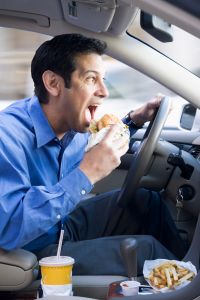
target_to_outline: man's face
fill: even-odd
[[[73,129],[80,132],[84,132],[87,131],[91,121],[94,117],[95,113],[97,109],[102,103],[104,98],[108,96],[108,91],[104,83],[104,74],[105,76],[104,64],[100,55],[96,54],[81,54],[76,59],[76,70],[72,73],[71,77],[70,88],[63,88],[60,99],[58,104],[60,111],[60,122],[62,122],[65,130]]]

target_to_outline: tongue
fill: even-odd
[[[85,112],[85,117],[87,122],[90,123],[92,118],[90,110],[87,108]]]
[[[94,116],[96,111],[96,107],[92,106],[89,107],[89,108],[92,120],[93,118],[94,120]]]

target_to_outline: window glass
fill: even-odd
[[[100,110],[99,111],[99,115],[105,112],[114,113],[118,115],[119,117],[123,117],[129,110],[133,110],[140,106],[151,98],[156,94],[161,93],[170,96],[176,95],[171,91],[147,76],[136,70],[116,60],[109,57],[105,57],[105,63],[107,72],[105,78],[105,82],[109,91],[109,98],[105,100]]]
[[[137,108],[143,104],[158,93],[162,93],[171,97],[174,101],[175,113],[176,117],[171,115],[167,126],[177,128],[180,122],[183,105],[187,103],[185,100],[177,96],[168,89],[145,75],[110,57],[106,56],[103,57],[106,69],[105,83],[107,86],[109,93],[109,97],[104,100],[103,104],[99,109],[96,117],[98,118],[105,113],[113,113],[121,118],[128,112]],[[0,65],[0,78],[1,82],[0,91],[0,110],[9,105],[12,101],[32,96],[34,92],[33,84],[30,72],[30,67],[32,58],[36,50],[40,44],[51,37],[45,35],[17,30],[0,28]],[[179,114],[180,118],[176,118]],[[174,119],[176,119],[176,123],[175,125]]]
[[[31,79],[30,70],[30,64],[35,51],[40,44],[44,41],[50,38],[50,37],[41,34],[35,33],[12,29],[0,28],[0,80],[1,84],[0,91],[0,109],[6,106],[13,100],[23,98],[29,96],[33,94],[33,84]]]
[[[129,27],[127,32],[134,37],[135,37],[149,45],[170,58],[178,63],[199,77],[200,77],[200,59],[199,61],[200,53],[200,39],[172,24],[170,24],[170,30],[172,34],[173,38],[173,42],[167,42],[165,43],[161,42],[150,34],[142,29],[140,25],[140,12],[138,12],[137,16]]]

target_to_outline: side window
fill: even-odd
[[[35,51],[41,43],[49,38],[48,36],[40,34],[28,32],[20,30],[10,29],[4,28],[0,28],[0,80],[1,84],[0,89],[0,110],[7,106],[14,100],[30,96],[33,94],[33,85],[30,72],[30,64]]]
[[[109,91],[109,97],[105,100],[100,113],[108,112],[117,114],[119,117],[123,117],[129,110],[133,109],[133,110],[140,106],[144,103],[149,100],[157,94],[160,93],[170,96],[174,95],[171,91],[166,88],[138,71],[122,63],[107,56],[105,56],[105,64],[107,72],[105,78],[106,78],[105,82]]]
[[[122,63],[107,56],[104,57],[106,71],[105,82],[109,92],[109,96],[104,102],[101,108],[99,109],[97,118],[106,113],[113,113],[120,117],[120,118],[126,115],[126,113],[139,107],[159,93],[161,93],[171,98],[173,108],[165,124],[165,127],[173,129],[179,129],[194,130],[193,123],[196,122],[195,115],[196,109],[191,104],[189,105],[187,101],[154,80],[134,69]]]
[[[33,96],[34,90],[30,69],[31,61],[35,51],[42,42],[51,38],[50,36],[14,29],[0,28],[0,105],[0,110],[4,108],[14,101],[23,98]],[[106,78],[105,82],[109,91],[109,97],[104,102],[98,113],[97,118],[106,113],[113,113],[117,115],[121,118],[129,111],[135,109],[140,106],[158,93],[162,93],[173,98],[176,108],[178,104],[178,113],[181,117],[178,119],[176,113],[176,125],[172,124],[173,120],[173,115],[170,119],[169,127],[180,127],[183,122],[183,118],[182,114],[183,106],[181,106],[177,103],[181,103],[188,104],[185,100],[180,98],[160,84],[134,69],[108,56],[104,56],[104,60],[106,68]],[[182,127],[189,130],[184,126]]]

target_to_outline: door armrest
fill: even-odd
[[[32,283],[37,277],[38,273],[38,266],[37,257],[32,253],[28,251],[21,249],[14,250],[10,251],[7,251],[0,249],[0,274],[2,274],[0,277],[0,291],[15,291],[20,290],[26,287]]]

